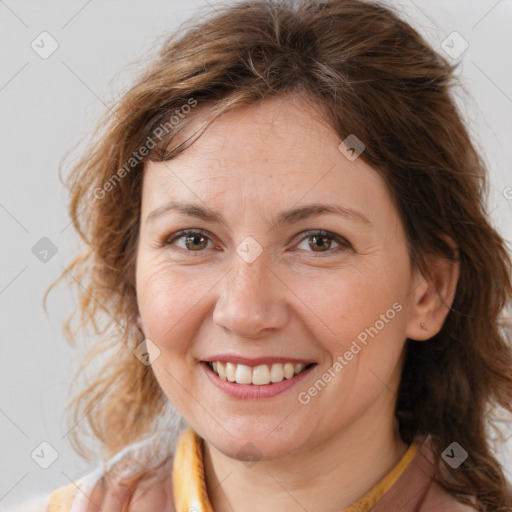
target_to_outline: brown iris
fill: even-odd
[[[198,250],[203,249],[207,246],[207,238],[201,235],[190,235],[185,238],[185,243],[188,249],[194,250]]]
[[[309,246],[316,252],[326,252],[323,250],[326,250],[330,248],[332,241],[327,237],[323,235],[315,235],[310,237]],[[315,249],[315,245],[321,248],[320,249],[320,250]]]

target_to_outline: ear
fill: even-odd
[[[416,271],[412,294],[411,307],[411,313],[408,320],[406,336],[411,339],[422,341],[432,338],[440,331],[452,305],[455,296],[460,270],[460,259],[452,260],[442,256],[430,256],[428,263],[428,268],[426,276]],[[455,245],[453,241],[449,241],[451,246]]]

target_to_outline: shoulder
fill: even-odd
[[[120,512],[126,510],[126,505],[130,503],[130,510],[158,510],[162,512],[174,512],[174,500],[172,490],[172,458],[150,475],[130,486],[131,479],[124,479],[117,476],[104,475],[96,481],[93,485],[81,486],[76,482],[57,489],[52,492],[47,502],[47,507],[34,512],[77,512],[85,512],[101,510],[103,512]],[[33,512],[30,510],[21,510],[16,512]],[[92,509],[91,504],[95,505]]]
[[[465,504],[459,501],[435,480],[435,474],[439,471],[443,472],[443,466],[439,462],[435,455],[430,435],[424,441],[418,455],[418,468],[422,469],[422,475],[418,477],[418,481],[425,479],[426,486],[424,494],[421,500],[420,512],[479,512],[479,509],[468,504]]]
[[[440,486],[433,481],[430,486],[421,509],[421,512],[478,512],[478,509],[466,504],[461,503],[453,496]]]
[[[13,510],[0,510],[0,512],[89,512],[93,503],[95,512],[98,508],[105,512],[122,512],[128,502],[137,511],[137,504],[143,510],[153,509],[165,512],[174,512],[174,501],[172,489],[173,440],[167,432],[157,432],[144,440],[128,446],[103,463],[98,466],[96,470],[71,483],[55,489],[48,495],[26,503]]]
[[[431,476],[427,492],[425,494],[424,500],[420,509],[421,512],[479,512],[478,507],[466,504],[459,501],[436,481],[433,474]],[[435,472],[443,474],[450,481],[450,477],[447,467],[439,462],[441,461],[435,457],[432,441],[430,436],[425,440],[423,454],[428,460]],[[475,499],[468,495],[468,498],[474,505]]]
[[[431,440],[429,436],[415,441],[420,445],[416,455],[407,468],[389,491],[384,495],[375,508],[376,512],[385,512],[399,510],[403,512],[479,512],[476,508],[460,502],[436,482],[435,476],[439,468],[439,463],[432,446]]]

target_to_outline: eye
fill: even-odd
[[[204,249],[207,248],[208,244],[212,240],[204,232],[196,230],[184,230],[176,233],[164,241],[163,245],[175,245],[184,250],[191,252],[199,252]],[[177,242],[181,240],[181,245]]]
[[[351,244],[344,238],[334,233],[323,230],[314,230],[301,233],[302,237],[298,247],[307,241],[307,246],[306,251],[317,253],[331,253],[353,248]],[[169,236],[163,241],[162,245],[167,246],[174,245],[180,249],[189,252],[200,252],[205,249],[212,248],[213,242],[208,234],[200,230],[189,230],[180,231]],[[333,243],[337,245],[333,249]]]
[[[352,249],[351,244],[344,238],[336,234],[322,230],[319,230],[306,232],[306,236],[301,239],[301,244],[307,241],[307,247],[312,250],[309,252],[324,253],[338,252],[340,250]],[[333,242],[338,245],[333,248],[332,247]]]

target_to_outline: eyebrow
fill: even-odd
[[[270,227],[273,229],[284,224],[292,224],[302,220],[326,214],[333,214],[341,216],[349,220],[355,221],[366,224],[370,226],[372,225],[368,218],[358,211],[335,204],[329,203],[325,204],[321,203],[315,203],[289,210],[279,211]],[[195,204],[170,201],[170,202],[156,209],[149,213],[146,219],[146,224],[153,222],[159,217],[170,211],[176,211],[205,221],[227,225],[225,220],[221,215],[206,207]]]

